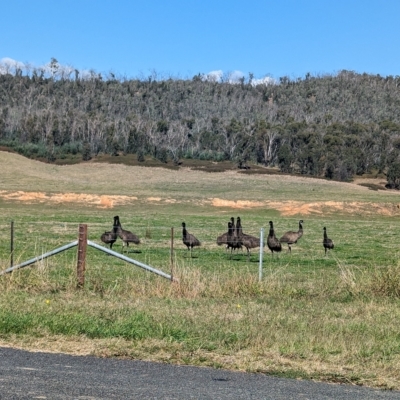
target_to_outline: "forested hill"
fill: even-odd
[[[28,73],[18,70],[0,75],[0,144],[11,147],[28,157],[46,157],[49,162],[72,153],[81,153],[84,160],[102,153],[115,155],[123,153],[137,154],[139,161],[146,155],[151,155],[163,161],[196,158],[214,160],[231,160],[241,165],[250,162],[279,167],[283,172],[293,172],[342,180],[374,170],[388,173],[388,181],[396,185],[400,172],[400,77],[359,74],[349,71],[342,71],[335,75],[311,76],[294,80],[284,77],[275,84],[253,85],[251,78],[236,83],[207,81],[200,75],[187,79],[116,79],[112,76],[106,79],[99,74],[92,73],[91,77],[82,80],[77,72],[74,78],[55,75],[50,76],[35,70]]]

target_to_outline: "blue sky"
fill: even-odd
[[[79,70],[92,70],[104,74],[112,72],[118,76],[128,78],[147,77],[155,71],[162,77],[191,78],[198,73],[207,74],[213,71],[220,71],[224,74],[241,74],[247,78],[250,72],[257,78],[268,76],[277,79],[283,76],[294,78],[302,77],[308,72],[313,75],[334,74],[343,69],[382,75],[400,75],[400,0],[212,0],[2,0],[0,31],[0,61],[10,59],[37,67],[44,65],[53,57],[62,65],[68,65]]]

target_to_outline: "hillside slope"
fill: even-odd
[[[373,191],[353,183],[346,183],[282,175],[244,175],[237,171],[230,171],[212,174],[186,168],[176,170],[96,163],[87,163],[68,166],[57,166],[36,161],[12,153],[0,152],[0,167],[2,171],[0,197],[5,201],[15,201],[35,203],[76,203],[103,208],[113,208],[117,206],[135,204],[170,204],[183,203],[222,209],[240,209],[263,208],[275,209],[283,215],[302,215],[332,213],[357,213],[385,215],[399,215],[400,193],[388,191]]]

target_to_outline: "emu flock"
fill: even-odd
[[[260,246],[260,238],[244,233],[241,222],[241,218],[237,216],[236,223],[233,216],[227,224],[228,231],[217,237],[216,242],[219,246],[226,245],[226,250],[230,252],[230,258],[232,258],[233,251],[246,248],[248,260],[251,254],[250,250]],[[288,244],[288,252],[291,253],[291,246],[297,243],[299,239],[303,236],[303,220],[299,220],[299,227],[297,231],[287,231],[279,240],[275,234],[273,221],[269,221],[269,233],[267,239],[267,245],[272,254],[282,252],[282,243]],[[101,241],[110,246],[111,250],[118,237],[123,241],[122,254],[124,251],[124,247],[129,247],[129,243],[140,244],[140,240],[138,236],[131,232],[122,228],[119,216],[115,216],[114,219],[112,230],[104,232],[101,236]],[[182,239],[183,243],[190,252],[191,258],[193,248],[201,246],[201,242],[192,234],[190,234],[186,228],[186,223],[182,221]],[[334,249],[334,243],[327,235],[326,226],[323,229],[323,245],[326,255],[328,250]]]
[[[119,216],[115,216],[112,230],[104,232],[101,236],[101,241],[105,243],[110,245],[110,249],[112,249],[112,246],[116,241],[118,237],[122,240],[123,244],[122,253],[124,252],[124,247],[129,247],[129,243],[140,244],[140,240],[138,236],[129,231],[122,228],[120,221]]]

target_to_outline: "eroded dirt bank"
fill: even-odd
[[[388,216],[400,215],[400,205],[388,203],[355,202],[323,201],[306,202],[287,200],[289,201],[270,201],[230,200],[218,198],[211,198],[202,201],[199,205],[209,205],[221,208],[241,209],[258,208],[262,207],[276,210],[280,212],[282,216],[305,215],[314,215],[330,213],[344,213],[370,215],[374,214]],[[71,192],[63,193],[30,192],[20,191],[0,191],[0,198],[6,201],[13,201],[29,203],[71,203],[84,204],[100,208],[106,208],[111,209],[118,206],[132,204],[139,200],[144,201],[161,203],[178,203],[181,201],[176,199],[157,197],[148,197],[143,199],[139,199],[135,196],[113,195],[103,195],[72,193]]]

